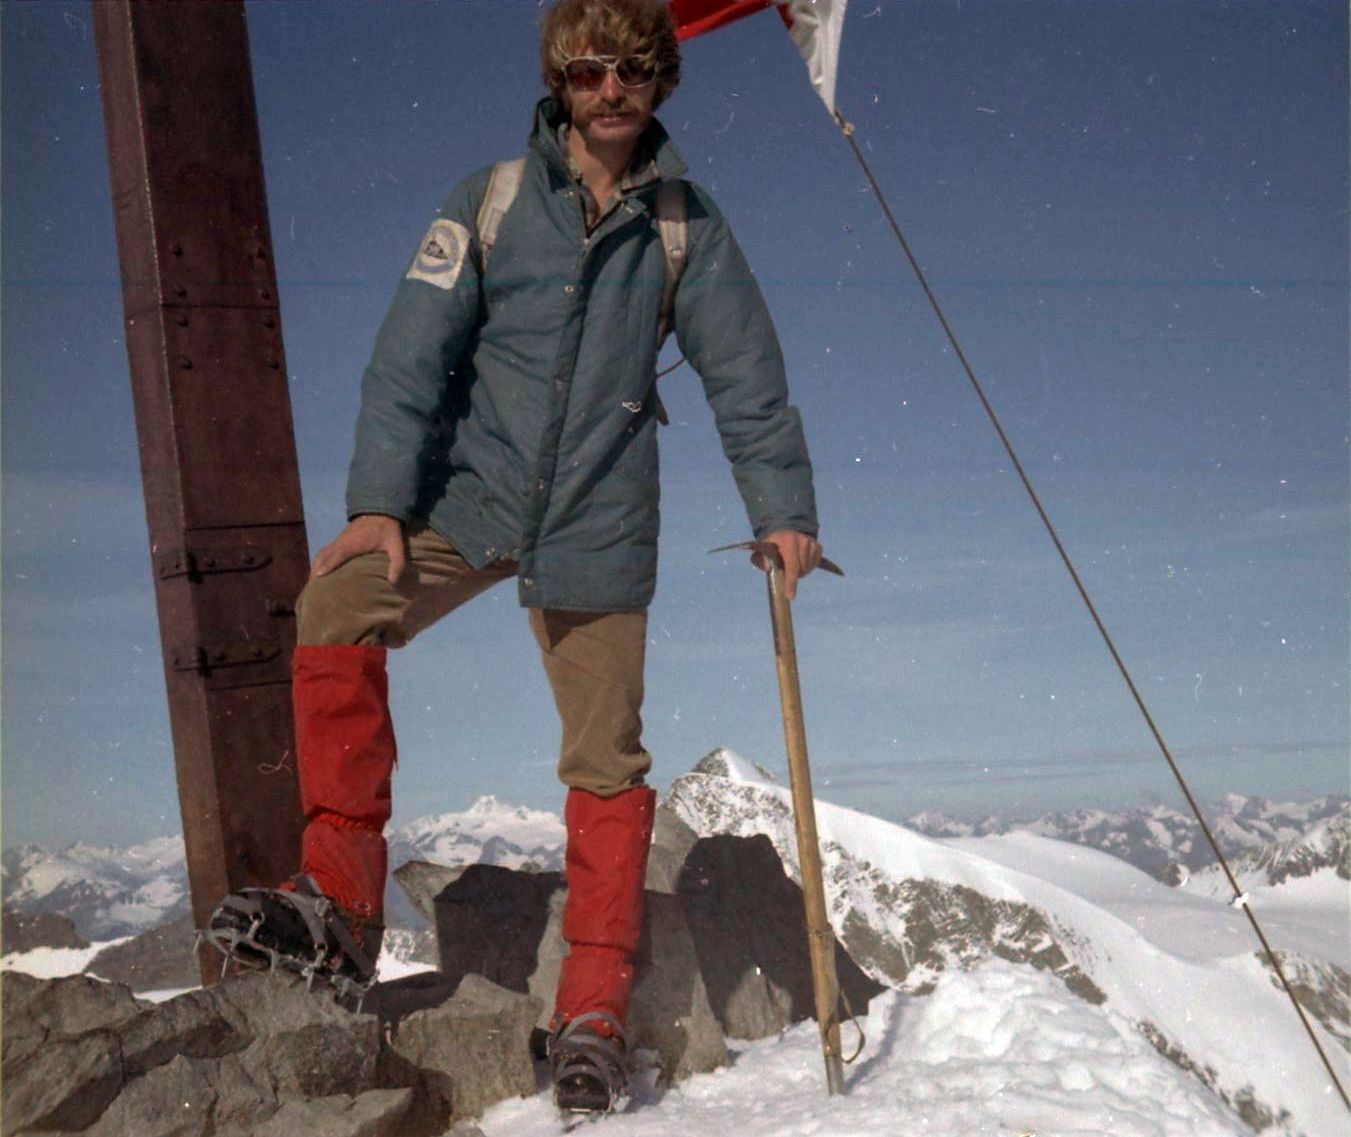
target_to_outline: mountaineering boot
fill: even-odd
[[[359,985],[373,981],[383,924],[383,898],[388,856],[383,831],[391,811],[391,777],[397,754],[387,700],[386,649],[362,645],[303,645],[296,648],[291,662],[301,805],[306,819],[300,875],[276,889],[246,889],[225,899],[203,935],[231,957],[244,964],[282,965],[312,977],[319,972],[344,975]]]
[[[373,983],[384,930],[382,925],[366,921],[337,906],[321,894],[310,877],[300,874],[276,888],[245,888],[226,897],[212,914],[208,927],[200,934],[228,959],[248,969],[282,970],[298,973],[311,985],[316,977],[325,979],[342,995],[361,999]]]
[[[644,880],[652,832],[656,794],[649,787],[639,786],[606,798],[576,788],[569,791],[564,811],[568,836],[565,863],[567,890],[561,929],[570,950],[562,963],[549,1044],[556,1104],[565,1111],[609,1111],[626,1088],[628,1043],[624,1033],[634,976],[633,959],[642,929]]]

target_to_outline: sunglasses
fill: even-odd
[[[652,83],[656,77],[656,67],[650,62],[638,56],[581,56],[566,60],[561,71],[569,86],[579,91],[594,91],[600,88],[609,72],[613,71],[620,86],[626,88],[639,88]]]

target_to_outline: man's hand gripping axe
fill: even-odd
[[[821,1038],[829,1094],[843,1093],[844,1083],[839,1014],[840,992],[834,957],[835,938],[827,914],[814,807],[790,602],[785,594],[783,565],[777,547],[770,542],[751,541],[720,547],[712,552],[743,550],[761,554],[768,567],[767,582],[792,798],[816,1009]],[[845,575],[837,565],[823,557],[818,567],[837,575]]]

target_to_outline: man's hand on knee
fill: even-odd
[[[336,539],[317,554],[312,565],[311,577],[324,575],[357,556],[373,552],[385,552],[389,560],[387,579],[395,585],[405,569],[405,557],[403,525],[397,518],[378,514],[364,514],[353,518]]]
[[[783,565],[785,593],[789,600],[794,599],[797,579],[810,573],[820,562],[823,549],[816,539],[806,534],[789,530],[780,530],[765,536],[762,541],[772,544],[777,548]],[[756,567],[764,570],[768,567],[762,554],[756,553],[752,559]]]

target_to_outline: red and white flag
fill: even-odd
[[[683,40],[711,31],[744,17],[771,7],[776,7],[807,66],[811,82],[830,112],[834,115],[837,69],[843,22],[847,0],[670,0],[670,7],[676,22],[678,37]]]

